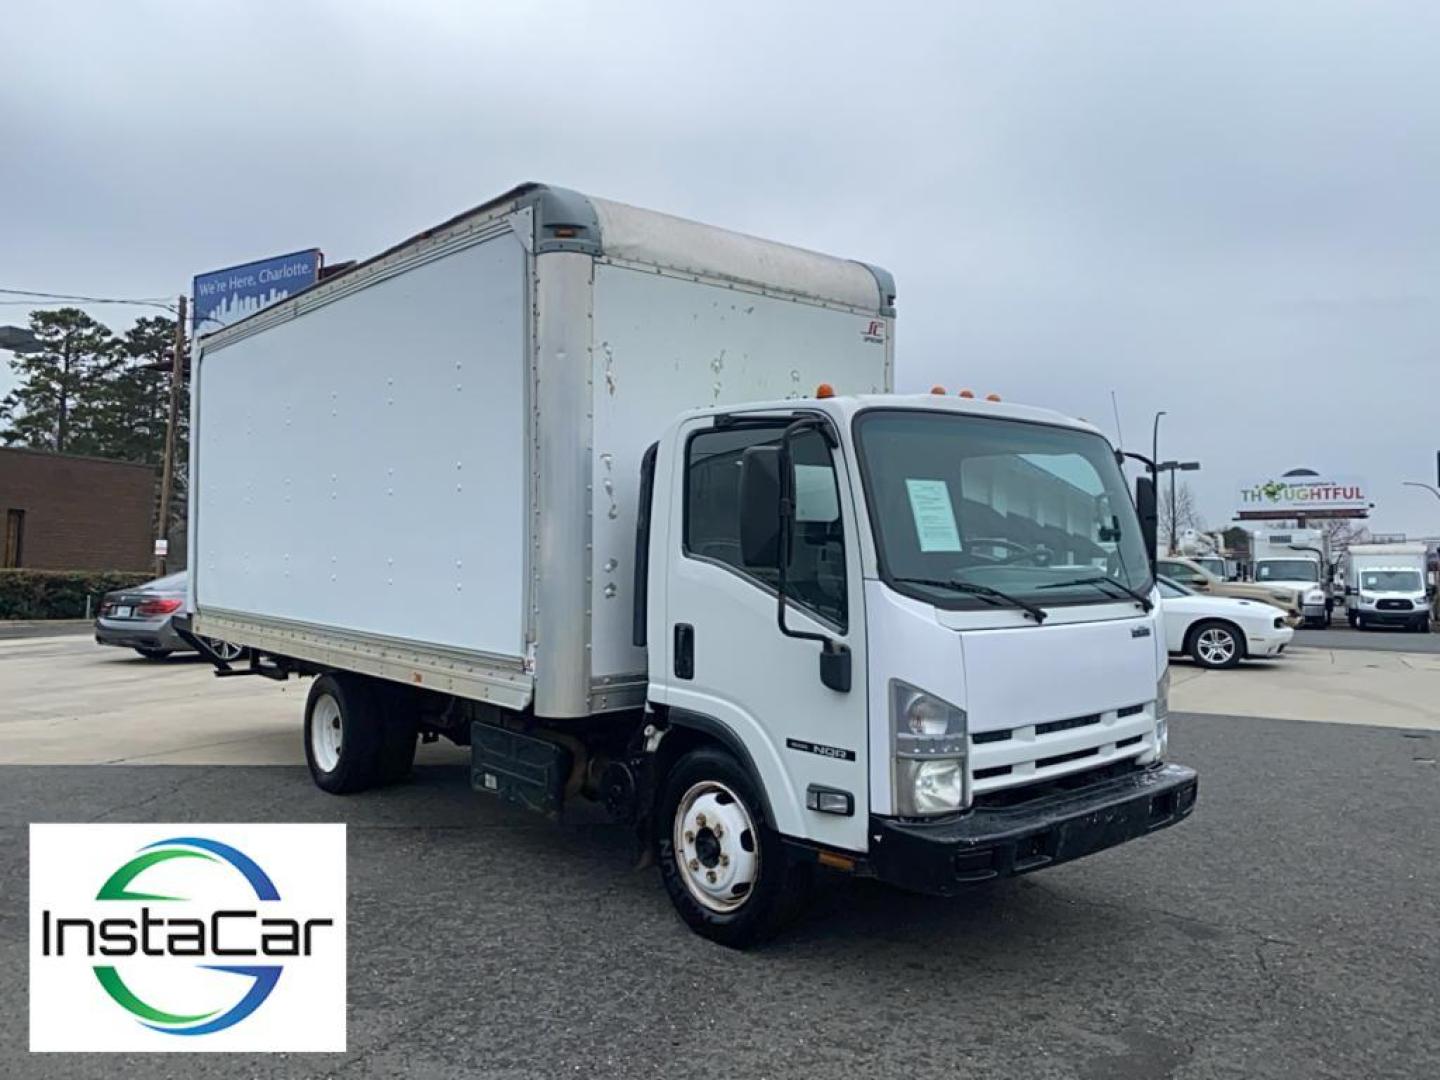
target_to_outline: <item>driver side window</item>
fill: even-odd
[[[791,555],[786,565],[786,592],[791,601],[844,630],[848,622],[844,532],[836,471],[830,448],[819,432],[805,431],[792,440],[795,474],[796,518]],[[701,431],[690,438],[686,456],[684,527],[684,549],[686,556],[719,563],[773,592],[778,576],[773,568],[750,567],[743,562],[740,539],[740,481],[743,455],[748,446],[779,445],[782,427],[742,427]]]

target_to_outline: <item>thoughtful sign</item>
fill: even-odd
[[[1263,481],[1241,488],[1238,514],[1242,517],[1363,516],[1370,505],[1364,482],[1353,476],[1326,477],[1312,476],[1287,476]]]
[[[257,312],[315,283],[319,275],[322,253],[313,249],[202,274],[193,279],[193,330],[201,334],[211,332]]]

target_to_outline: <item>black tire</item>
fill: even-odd
[[[1418,632],[1428,634],[1432,632],[1431,621],[1430,616],[1426,616],[1418,622],[1417,627]]]
[[[1197,664],[1208,669],[1224,669],[1236,667],[1245,654],[1246,646],[1244,633],[1233,624],[1219,620],[1205,620],[1191,629],[1186,650]]]
[[[1355,618],[1355,628],[1358,630],[1364,631],[1369,629],[1369,624],[1363,615],[1357,614]]]
[[[161,661],[167,659],[171,654],[172,650],[160,648],[149,648],[137,647],[133,650],[146,660],[153,661]]]
[[[316,786],[332,794],[350,794],[372,787],[379,778],[379,752],[381,743],[382,721],[375,683],[363,677],[347,674],[328,674],[316,678],[308,695],[305,709],[304,740],[307,764]],[[317,741],[325,741],[316,731],[317,723],[327,724],[340,735],[334,762],[320,759],[327,755],[317,749]],[[335,704],[333,711],[326,703],[326,699]]]
[[[1352,629],[1357,628],[1358,624],[1358,618],[1356,613],[1352,610],[1347,611],[1347,622]]]
[[[655,817],[656,854],[664,885],[681,919],[696,933],[726,947],[744,948],[769,938],[801,909],[813,878],[813,865],[795,861],[778,835],[765,821],[757,783],[731,755],[719,749],[704,748],[691,751],[677,761],[665,778]],[[721,838],[749,853],[758,853],[755,874],[745,891],[725,900],[735,906],[721,911],[698,900],[687,881],[688,874],[676,857],[676,817],[695,790],[703,790],[702,798],[713,798],[728,806],[727,797],[733,796],[739,810],[754,825],[739,835]],[[693,832],[684,832],[682,824],[682,845]],[[709,853],[721,859],[717,844],[717,850]]]

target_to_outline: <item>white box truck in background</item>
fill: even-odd
[[[1079,857],[1181,821],[1195,805],[1196,773],[1166,761],[1168,671],[1145,532],[1153,549],[1153,490],[1143,489],[1144,528],[1110,445],[1094,426],[1046,411],[972,398],[891,394],[895,288],[883,270],[540,185],[526,185],[201,341],[193,373],[189,611],[195,632],[248,646],[248,668],[219,663],[220,674],[313,675],[304,718],[306,760],[321,789],[351,793],[408,773],[418,735],[469,745],[474,789],[551,814],[585,796],[637,829],[684,921],[713,940],[741,946],[774,929],[819,864],[938,894]]]
[[[1399,625],[1408,629],[1429,632],[1431,627],[1431,592],[1428,586],[1427,569],[1428,547],[1422,543],[1397,543],[1393,544],[1357,544],[1349,546],[1344,558],[1344,579],[1346,583],[1346,616],[1351,626],[1362,630],[1379,625]]]
[[[1298,528],[1256,528],[1251,531],[1251,566],[1253,579],[1260,584],[1281,586],[1294,589],[1300,595],[1302,615],[1306,624],[1314,626],[1328,626],[1331,620],[1334,603],[1329,587],[1330,553],[1325,535],[1320,529]]]

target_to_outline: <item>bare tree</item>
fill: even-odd
[[[1186,529],[1204,530],[1203,519],[1199,513],[1194,494],[1188,483],[1182,482],[1169,490],[1162,482],[1160,504],[1160,518],[1159,539],[1166,552],[1177,552],[1179,539]]]
[[[1350,545],[1370,542],[1371,534],[1367,527],[1358,521],[1351,519],[1327,519],[1317,523],[1325,539],[1326,549],[1333,559],[1337,559]]]

